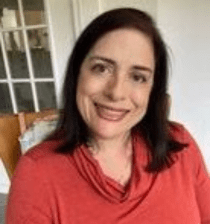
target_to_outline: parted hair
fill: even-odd
[[[151,159],[146,168],[147,172],[159,172],[166,168],[171,166],[174,162],[172,158],[172,153],[182,150],[185,145],[176,141],[170,137],[169,133],[168,108],[167,96],[168,76],[168,59],[167,48],[153,19],[145,12],[132,8],[119,8],[103,13],[91,22],[81,34],[74,47],[68,62],[63,89],[63,107],[60,113],[60,117],[57,129],[48,139],[63,139],[63,144],[55,150],[58,153],[72,153],[77,146],[81,144],[87,144],[89,137],[89,131],[78,110],[76,102],[76,98],[77,84],[81,66],[86,56],[100,38],[109,32],[119,29],[126,28],[138,30],[150,38],[153,45],[155,61],[154,84],[150,96],[147,112],[142,120],[132,128],[132,131],[141,132],[149,145],[148,150],[150,151]]]

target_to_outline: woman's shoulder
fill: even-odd
[[[174,122],[170,122],[169,129],[170,137],[171,135],[173,139],[181,143],[185,144],[184,150],[182,150],[179,154],[179,159],[183,158],[182,159],[191,164],[194,168],[194,169],[198,170],[198,167],[202,166],[205,167],[203,156],[201,150],[198,145],[196,141],[190,132],[186,129],[184,125]]]
[[[167,129],[170,140],[176,141],[182,144],[187,144],[192,138],[191,134],[190,133],[185,127],[183,124],[177,122],[171,121],[170,120],[167,124]],[[146,138],[144,132],[145,131],[139,130],[134,130],[132,134],[133,134],[133,136],[139,139],[143,139]]]
[[[192,138],[191,134],[190,133],[183,124],[178,123],[178,122],[177,122],[172,121],[168,122],[168,132],[169,136],[171,139],[183,144],[189,144],[191,142]]]
[[[33,165],[38,166],[44,168],[52,168],[56,163],[58,168],[59,164],[69,162],[70,156],[56,152],[56,149],[62,145],[63,143],[63,141],[59,140],[47,140],[49,141],[45,141],[35,146],[30,149],[23,155],[21,157],[18,163],[18,165],[21,164],[25,164],[25,166],[29,165],[29,166]]]
[[[25,172],[26,173],[30,172],[30,175],[35,175],[38,173],[43,176],[44,179],[46,175],[48,175],[52,176],[56,173],[65,172],[67,172],[66,169],[74,170],[74,162],[72,158],[69,154],[64,154],[56,152],[57,148],[62,145],[62,141],[49,140],[51,141],[45,141],[35,146],[28,151],[23,155],[21,157],[19,161],[15,170],[15,174],[14,176],[18,177],[25,176]]]
[[[195,158],[197,157],[197,154],[200,154],[200,150],[194,138],[190,132],[187,129],[184,125],[176,122],[169,122],[169,136],[172,140],[185,145],[185,146],[182,151],[183,151],[186,156],[190,156],[189,155]]]
[[[54,140],[48,140],[50,141],[45,141],[33,147],[26,152],[23,156],[31,159],[35,161],[44,157],[47,157],[52,156],[56,154],[56,150],[62,143],[62,141]]]

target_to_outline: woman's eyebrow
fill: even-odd
[[[117,65],[117,64],[114,60],[101,56],[90,56],[89,59],[90,61],[95,60],[101,60],[109,63],[113,65]],[[139,65],[133,65],[132,68],[133,69],[144,71],[148,71],[149,73],[153,73],[153,70],[148,67]]]
[[[145,71],[148,71],[149,73],[153,73],[153,70],[148,67],[139,65],[134,65],[133,68],[134,69],[143,71],[141,70]]]
[[[101,60],[109,63],[113,65],[114,65],[118,64],[113,60],[102,56],[92,56],[88,58],[90,59],[88,60],[92,60],[90,61],[95,60]]]

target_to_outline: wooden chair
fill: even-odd
[[[21,152],[19,141],[18,139],[21,133],[21,127],[18,114],[11,114],[7,115],[0,115],[0,156],[2,160],[10,180],[13,174],[17,163],[22,153]],[[57,111],[53,109],[48,109],[50,110],[46,110],[39,112],[27,112],[23,114],[25,121],[26,126],[28,126],[33,123],[36,119],[40,118],[44,118],[44,117],[49,115],[53,115],[57,113]]]

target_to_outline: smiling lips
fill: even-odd
[[[110,107],[105,106],[100,104],[95,104],[97,113],[99,116],[100,117],[107,120],[112,121],[118,121],[122,120],[129,111],[130,110],[122,109],[117,109]]]

